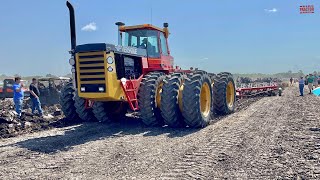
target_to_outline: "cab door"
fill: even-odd
[[[160,40],[159,44],[160,44],[161,49],[160,53],[161,51],[161,57],[162,63],[161,63],[164,69],[168,70],[173,69],[173,58],[170,54],[169,47],[168,49],[167,37],[166,39],[163,32],[159,32],[160,36],[159,40]]]

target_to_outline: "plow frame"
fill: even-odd
[[[237,98],[241,99],[245,97],[249,97],[254,96],[261,94],[264,94],[273,92],[277,92],[279,90],[279,86],[276,84],[271,85],[258,87],[254,87],[238,88],[236,90],[236,94]]]

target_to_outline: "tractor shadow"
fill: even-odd
[[[114,138],[118,138],[123,136],[132,135],[151,136],[155,136],[164,135],[170,138],[182,137],[191,134],[200,130],[201,129],[185,128],[180,128],[158,127],[147,127],[137,118],[131,118],[127,117],[127,118],[118,122],[110,123],[108,124],[95,122],[91,123],[83,123],[76,125],[64,127],[64,131],[62,134],[51,136],[47,136],[38,138],[30,139],[16,143],[15,145],[19,147],[28,149],[29,150],[42,153],[51,154],[57,153],[61,151],[67,151],[78,145],[84,144],[88,142],[104,139]]]

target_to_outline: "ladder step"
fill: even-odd
[[[131,81],[128,81],[127,84],[127,86],[124,86],[121,82],[121,86],[124,92],[129,104],[130,108],[134,111],[140,110],[139,109],[137,96],[135,92],[137,89],[137,87],[136,89]]]

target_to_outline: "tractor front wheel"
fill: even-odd
[[[161,114],[160,108],[161,104],[161,95],[163,83],[165,76],[163,73],[159,72],[154,72],[147,74],[143,79],[140,86],[138,94],[138,103],[139,105],[141,118],[144,124],[148,126],[156,126],[163,125],[164,122],[162,117]]]
[[[112,120],[119,120],[125,118],[125,114],[127,113],[127,105],[123,102],[94,102],[93,108],[93,112],[96,118],[99,122],[109,122]]]
[[[80,118],[84,121],[96,121],[96,119],[92,111],[92,108],[86,108],[86,100],[80,97],[79,97],[77,93],[75,93],[75,95],[74,99],[75,103],[76,111]]]
[[[72,121],[78,121],[79,119],[78,114],[77,116],[74,98],[74,94],[75,90],[74,90],[72,82],[67,82],[63,87],[61,90],[61,93],[59,98],[60,102],[61,108],[67,120]]]
[[[183,118],[180,109],[182,109],[182,104],[181,100],[183,87],[184,75],[180,73],[175,73],[167,76],[164,83],[163,88],[161,95],[161,105],[160,107],[162,116],[164,119],[165,124],[166,124],[172,127],[181,127],[185,126],[185,121],[184,123]]]

